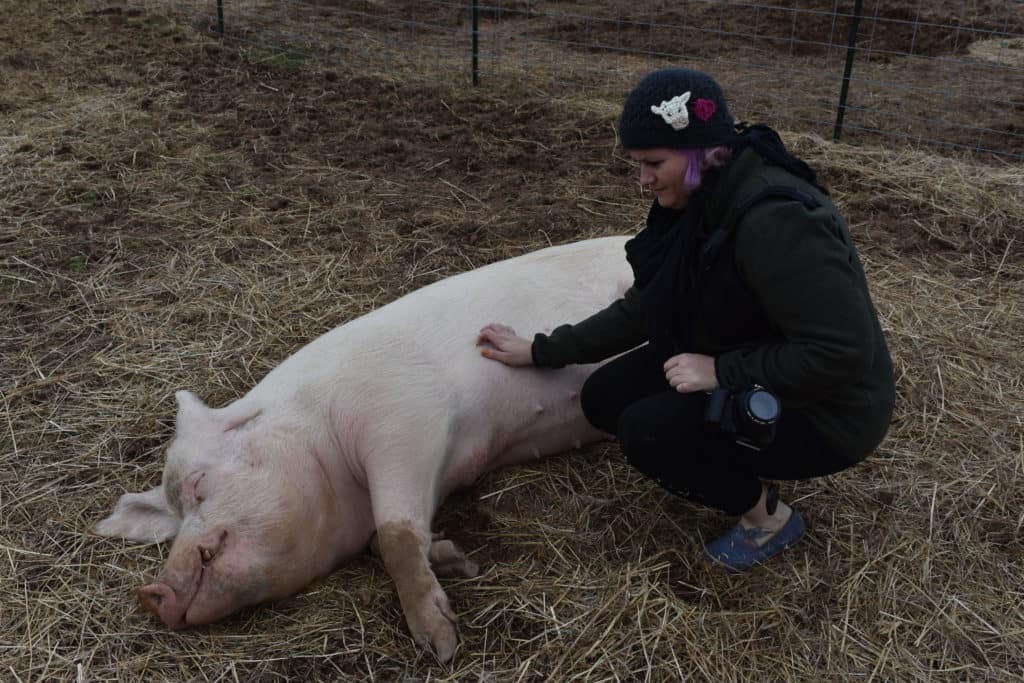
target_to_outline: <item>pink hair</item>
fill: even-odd
[[[732,151],[727,147],[721,146],[706,148],[687,148],[680,151],[688,158],[688,165],[684,181],[684,186],[687,191],[691,192],[697,188],[701,183],[704,171],[723,166],[732,158]]]

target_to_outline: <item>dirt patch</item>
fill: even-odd
[[[721,80],[737,116],[831,136],[838,112],[852,18],[851,10],[823,0],[795,5],[762,5],[711,1],[649,4],[540,2],[487,4],[479,16],[479,76],[493,84],[546,83],[546,88],[563,94],[569,88],[618,100],[640,74],[655,66],[684,65],[712,72]],[[863,8],[844,119],[844,139],[879,144],[922,144],[957,154],[970,150],[994,154],[1024,155],[1024,139],[1017,124],[1024,101],[1024,83],[1010,61],[982,61],[972,58],[971,46],[1024,36],[1024,12],[1008,3],[908,2],[869,2]],[[451,83],[468,83],[471,25],[467,8],[448,4],[368,3],[340,6],[304,3],[282,7],[266,2],[231,10],[228,34],[247,43],[305,50],[332,60],[384,72],[396,69],[433,73]],[[280,54],[266,59],[292,59]]]
[[[728,61],[730,55],[759,51],[788,55],[823,57],[846,46],[853,16],[849,11],[837,10],[834,2],[800,3],[799,7],[713,2],[693,2],[683,6],[668,4],[653,11],[642,7],[605,7],[590,5],[575,12],[557,13],[550,26],[538,27],[536,35],[585,50],[623,50],[629,47],[657,54],[699,58],[717,57]],[[886,60],[893,56],[923,56],[954,55],[962,52],[975,36],[993,32],[1024,32],[1024,21],[1009,27],[1002,19],[980,10],[960,16],[964,3],[929,3],[928,7],[919,7],[917,3],[868,2],[863,9],[857,35],[862,50],[870,50]]]

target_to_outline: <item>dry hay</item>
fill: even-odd
[[[602,105],[537,91],[470,90],[301,62],[281,64],[201,39],[181,25],[98,2],[77,3],[55,22],[45,14],[56,2],[12,4],[0,29],[0,250],[0,374],[0,678],[12,680],[349,680],[676,680],[826,680],[1010,680],[1024,662],[1024,598],[1021,594],[1024,448],[1022,366],[1024,251],[1019,226],[1024,190],[1023,169],[899,150],[837,146],[806,134],[785,137],[823,173],[853,224],[897,366],[899,403],[890,435],[874,457],[851,473],[782,487],[805,513],[812,529],[800,546],[747,576],[732,576],[707,568],[699,559],[702,541],[724,530],[730,520],[671,498],[625,468],[616,447],[597,448],[490,475],[446,504],[435,522],[482,564],[481,577],[444,583],[460,618],[462,644],[451,667],[440,667],[412,645],[390,579],[377,561],[362,557],[293,599],[251,610],[209,627],[172,634],[136,608],[133,591],[161,565],[167,546],[133,547],[88,532],[122,492],[155,484],[172,427],[172,391],[186,386],[217,405],[237,397],[292,351],[322,332],[442,276],[548,244],[636,229],[646,210],[626,163],[614,152],[613,115]]]
[[[1006,64],[1018,67],[1024,67],[1024,38],[994,38],[986,40],[975,41],[968,46],[968,53],[978,58],[999,64]]]
[[[763,6],[707,0],[687,3],[624,3],[619,0],[596,0],[574,7],[563,2],[515,1],[484,6],[479,24],[479,69],[482,82],[550,90],[560,97],[571,91],[610,97],[618,105],[623,92],[651,67],[678,64],[712,71],[721,81],[733,109],[752,119],[829,135],[834,128],[836,102],[845,69],[847,25],[850,19],[830,0],[805,0],[799,7]],[[1024,83],[1014,57],[1024,30],[1024,9],[1001,2],[888,0],[865,5],[843,132],[844,140],[893,144],[911,142],[1024,156],[1024,140],[1019,123]],[[443,80],[470,79],[471,20],[468,4],[411,2],[367,3],[280,2],[276,0],[245,0],[226,8],[225,32],[231,37],[249,45],[275,46],[279,54],[264,58],[286,61],[303,52],[368,70],[428,72]],[[190,6],[180,18],[204,30],[216,24],[210,13],[176,0],[150,0],[156,7]]]

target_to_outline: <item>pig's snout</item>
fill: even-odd
[[[143,607],[157,616],[169,627],[173,629],[181,629],[187,626],[185,619],[185,606],[179,602],[173,589],[165,583],[153,583],[139,589],[138,593],[140,601]]]

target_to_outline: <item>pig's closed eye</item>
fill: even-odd
[[[201,485],[206,473],[202,473],[195,481],[193,488],[193,498],[197,506],[202,504],[206,498],[205,491],[201,490]]]

